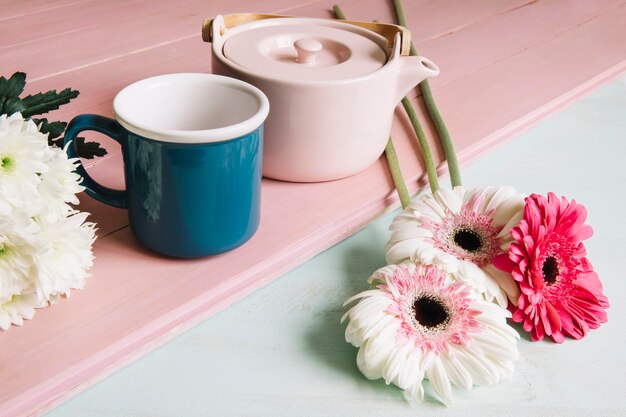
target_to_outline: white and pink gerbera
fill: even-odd
[[[448,272],[470,284],[488,301],[495,301],[502,307],[506,308],[509,299],[516,300],[519,295],[519,290],[510,274],[495,268],[492,262],[494,257],[507,251],[512,239],[510,229],[518,223],[521,218],[524,204],[522,195],[517,194],[512,187],[489,187],[467,188],[459,186],[452,189],[441,189],[412,203],[398,216],[394,219],[390,227],[391,233],[390,239],[386,247],[386,258],[389,263],[412,262],[440,265]]]
[[[518,357],[516,339],[520,336],[505,322],[511,313],[495,304],[485,301],[470,287],[437,266],[405,263],[398,265],[390,265],[376,271],[369,280],[377,287],[358,294],[346,301],[345,305],[358,302],[347,311],[342,320],[349,320],[345,333],[346,341],[358,347],[357,364],[362,373],[369,379],[384,378],[387,383],[392,383],[406,391],[409,397],[421,401],[424,396],[423,380],[428,379],[437,398],[446,405],[452,400],[452,385],[469,390],[474,385],[492,385],[513,374],[513,363]]]

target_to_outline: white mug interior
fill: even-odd
[[[118,93],[113,102],[113,110],[117,121],[126,129],[138,135],[161,141],[181,143],[207,143],[227,140],[243,136],[257,129],[265,120],[269,112],[269,103],[267,97],[258,88],[237,79],[212,74],[192,73],[177,73],[157,76],[141,80],[127,86]]]

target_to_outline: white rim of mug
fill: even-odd
[[[270,107],[268,98],[260,89],[246,82],[233,78],[214,74],[198,73],[172,73],[152,77],[140,80],[128,85],[118,92],[113,101],[113,112],[116,119],[126,130],[146,138],[163,142],[194,144],[211,143],[227,141],[247,135],[260,127],[268,116]],[[223,86],[234,88],[249,93],[257,98],[259,102],[258,110],[250,117],[242,122],[218,128],[199,130],[155,129],[125,115],[119,111],[121,97],[123,93],[132,87],[136,88],[142,84],[147,84],[162,80],[167,80],[181,77],[194,77],[198,79],[212,79]]]

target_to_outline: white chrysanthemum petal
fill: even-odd
[[[33,293],[26,294],[13,296],[11,300],[4,303],[0,304],[0,327],[2,330],[6,330],[12,325],[22,326],[24,319],[28,320],[32,319],[35,313],[35,308],[42,307],[41,303],[37,299]]]
[[[24,119],[21,114],[16,113],[9,117],[5,115],[0,116],[0,327],[6,330],[11,325],[22,325],[24,319],[31,319],[36,309],[58,301],[63,294],[69,295],[69,289],[83,287],[87,269],[92,265],[91,245],[94,239],[94,225],[85,221],[87,214],[73,211],[68,203],[79,203],[75,193],[82,191],[80,177],[74,172],[76,160],[69,160],[62,149],[48,146],[47,135],[42,134],[33,121]]]
[[[12,322],[12,321],[8,312],[3,311],[3,309],[0,309],[0,328],[4,330],[6,330],[11,326]]]
[[[41,175],[41,182],[39,186],[39,191],[47,208],[45,215],[48,216],[46,220],[52,222],[56,221],[57,218],[66,216],[73,209],[68,204],[77,204],[80,202],[75,195],[85,189],[80,185],[81,177],[74,171],[79,159],[69,159],[65,151],[59,148],[49,148],[45,161],[49,168],[46,172]]]
[[[85,221],[89,213],[71,212],[69,216],[60,218],[51,223],[43,221],[39,222],[41,229],[38,235],[45,244],[45,249],[37,254],[36,261],[39,267],[39,272],[35,285],[38,294],[42,297],[53,302],[55,296],[68,295],[71,289],[78,289],[83,288],[88,275],[86,271],[93,265],[93,255],[91,251],[91,247],[95,239],[95,225]]]
[[[43,201],[38,188],[41,181],[41,175],[50,169],[44,161],[48,149],[47,142],[47,136],[39,132],[34,122],[24,119],[20,113],[16,113],[8,117],[4,115],[0,116],[0,202],[0,215],[11,215],[14,210],[18,209],[25,212],[30,216],[33,216],[42,209]]]
[[[423,397],[422,380],[428,378],[438,399],[447,404],[451,402],[451,384],[468,390],[474,384],[493,384],[510,376],[513,362],[517,357],[517,333],[506,324],[506,318],[510,313],[498,306],[485,301],[473,287],[463,284],[465,277],[456,277],[435,266],[409,263],[400,265],[389,265],[373,273],[369,281],[378,284],[376,289],[363,292],[350,300],[359,300],[347,313],[346,341],[358,347],[357,364],[362,373],[369,379],[381,378],[406,390],[406,395],[420,401]]]
[[[17,212],[10,216],[0,216],[0,304],[10,301],[14,296],[22,293],[31,286],[32,277],[37,274],[37,265],[33,262],[33,257],[39,249],[39,244],[36,235],[38,227],[28,216],[21,212]]]

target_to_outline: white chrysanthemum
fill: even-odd
[[[68,216],[49,223],[42,219],[39,220],[40,229],[38,236],[43,245],[43,250],[38,252],[35,259],[39,271],[34,285],[39,296],[55,304],[62,295],[69,295],[71,289],[82,289],[88,276],[87,270],[93,265],[93,256],[91,248],[95,238],[94,224],[85,221],[89,213],[74,211]]]
[[[0,304],[0,329],[6,330],[13,324],[22,327],[24,319],[28,320],[32,319],[35,313],[35,308],[43,307],[48,304],[45,302],[41,302],[34,291],[13,296],[10,300]]]
[[[18,295],[27,288],[31,287],[32,279],[37,273],[37,268],[33,261],[33,256],[39,249],[35,234],[38,229],[37,224],[28,217],[15,212],[12,216],[0,216],[0,304],[10,301],[14,295]]]
[[[505,308],[508,302],[507,297],[516,300],[519,294],[518,289],[510,275],[494,267],[492,260],[494,256],[506,252],[511,242],[510,229],[518,223],[521,218],[524,204],[522,195],[518,194],[510,187],[495,188],[491,187],[467,188],[459,186],[452,189],[442,189],[434,194],[430,194],[409,205],[401,214],[394,219],[390,227],[391,236],[386,248],[386,258],[389,263],[398,263],[406,261],[440,265],[447,271],[469,282],[489,301],[494,301]]]
[[[75,172],[75,168],[78,162],[77,158],[69,159],[65,151],[56,147],[50,147],[46,153],[45,162],[49,169],[41,175],[41,181],[39,188],[47,208],[43,215],[49,217],[52,222],[59,216],[65,216],[73,209],[67,204],[79,204],[76,194],[84,190],[84,187],[80,185],[81,181],[81,177]]]
[[[0,215],[9,215],[14,208],[22,209],[29,215],[34,215],[40,208],[42,204],[41,196],[37,189],[41,180],[40,175],[49,169],[43,160],[47,150],[47,136],[39,132],[38,128],[35,123],[29,120],[24,120],[20,113],[16,113],[9,117],[5,115],[0,116]]]
[[[9,117],[0,115],[0,328],[5,330],[12,324],[21,325],[24,319],[32,318],[35,308],[47,306],[51,302],[56,302],[63,295],[69,295],[70,289],[84,287],[87,271],[94,263],[91,248],[95,238],[94,224],[85,221],[88,214],[74,211],[70,205],[79,203],[75,194],[83,190],[80,184],[80,177],[74,172],[76,160],[69,160],[63,150],[49,147],[46,135],[40,133],[34,122],[25,120],[17,113]]]
[[[469,286],[455,279],[448,273],[436,266],[406,263],[398,265],[390,265],[375,272],[369,280],[379,284],[377,288],[365,291],[347,300],[346,305],[359,300],[344,316],[341,320],[350,319],[345,332],[346,341],[358,347],[357,364],[362,373],[369,379],[384,378],[387,384],[391,383],[405,390],[409,397],[421,401],[424,395],[423,380],[428,379],[436,397],[446,405],[452,401],[452,385],[468,390],[474,385],[491,385],[511,376],[514,369],[513,362],[518,358],[517,341],[518,335],[506,322],[509,312],[495,304],[485,301]]]

